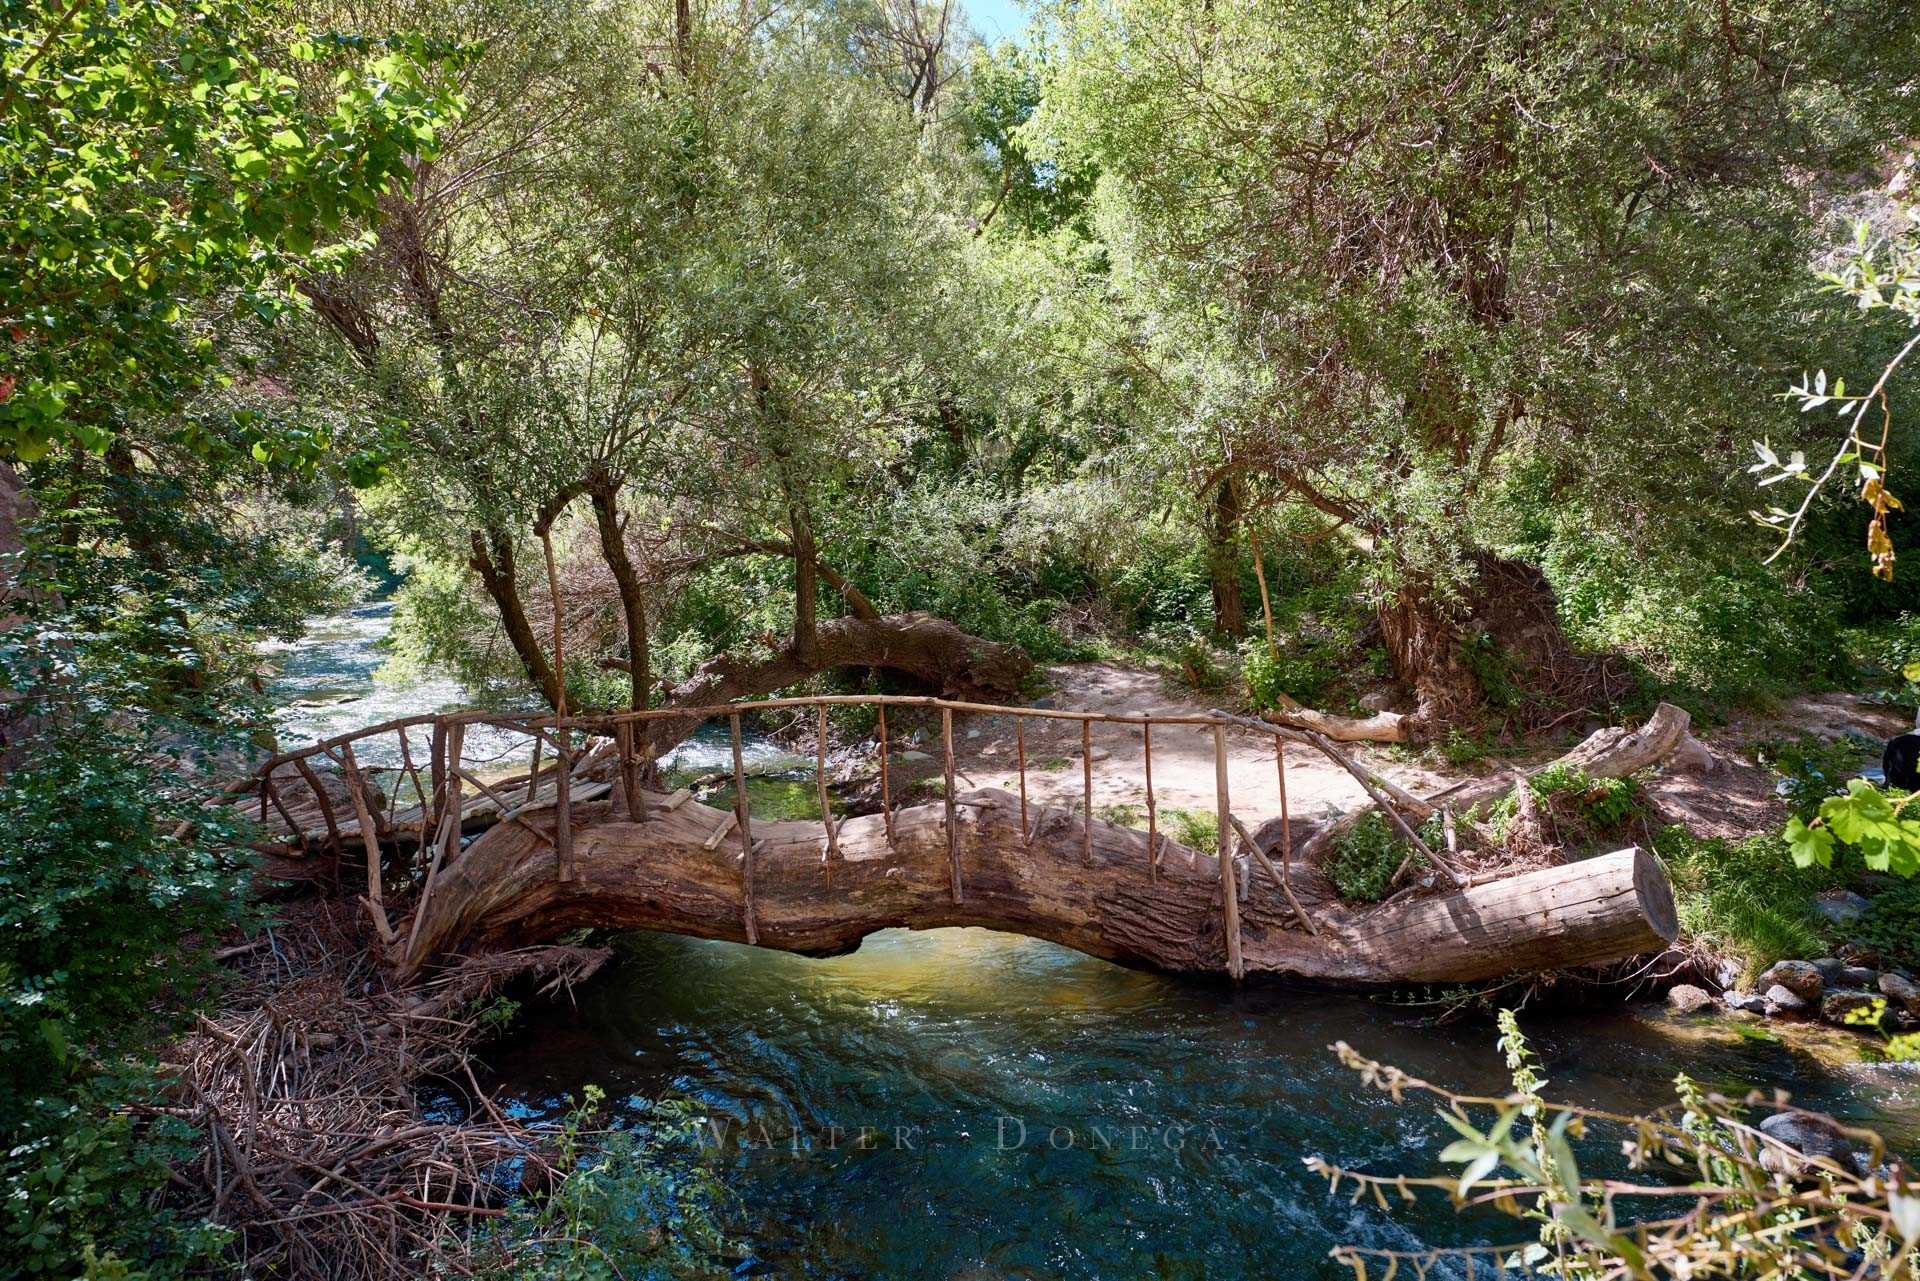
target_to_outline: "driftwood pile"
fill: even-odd
[[[522,1183],[547,1173],[547,1135],[494,1109],[472,1075],[465,1053],[477,1030],[467,1015],[488,994],[517,979],[535,978],[549,992],[587,978],[607,956],[594,948],[550,947],[500,954],[453,967],[415,991],[388,991],[374,960],[365,917],[322,900],[303,904],[291,921],[224,955],[241,975],[221,1009],[171,1051],[168,1115],[186,1121],[202,1136],[197,1159],[176,1168],[168,1196],[183,1214],[217,1223],[235,1233],[230,1255],[237,1275],[352,1279],[466,1272],[473,1261],[475,1221],[499,1216]],[[419,1103],[422,1087],[436,1079],[472,1105],[467,1121],[431,1119]]]

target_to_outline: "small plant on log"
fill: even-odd
[[[1335,842],[1323,868],[1344,899],[1360,902],[1376,902],[1385,897],[1409,850],[1385,817],[1375,810],[1363,816],[1350,831]]]

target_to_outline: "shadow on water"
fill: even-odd
[[[1241,991],[1125,970],[1049,944],[977,929],[875,934],[856,954],[824,961],[656,934],[624,938],[617,966],[568,1009],[547,1009],[490,1054],[497,1084],[525,1116],[557,1116],[567,1095],[595,1082],[632,1118],[656,1097],[690,1097],[718,1120],[725,1180],[751,1212],[743,1226],[757,1269],[771,1275],[889,1277],[1347,1277],[1325,1255],[1336,1242],[1393,1246],[1524,1238],[1524,1227],[1491,1216],[1462,1223],[1441,1203],[1391,1215],[1330,1197],[1302,1163],[1311,1154],[1368,1172],[1428,1172],[1444,1131],[1427,1106],[1399,1106],[1363,1087],[1326,1050],[1338,1038],[1421,1077],[1481,1092],[1504,1093],[1505,1077],[1485,1021],[1433,1027],[1421,1013],[1381,1003],[1254,984]],[[1557,1097],[1617,1110],[1644,1110],[1670,1101],[1672,1075],[1683,1069],[1723,1093],[1784,1085],[1803,1101],[1880,1125],[1906,1147],[1920,1140],[1912,1077],[1827,1073],[1786,1046],[1670,1024],[1662,1016],[1591,1012],[1530,1022]]]

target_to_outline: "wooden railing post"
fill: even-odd
[[[950,869],[950,892],[954,903],[961,903],[963,896],[957,837],[955,791],[955,756],[954,751],[952,709],[942,706],[942,726],[945,786],[945,830]]]
[[[436,834],[444,817],[445,795],[448,774],[447,767],[446,742],[448,730],[444,721],[436,718],[432,727],[429,746],[429,776],[432,792],[430,803],[423,798],[423,804],[430,814]]]
[[[822,861],[829,865],[839,858],[837,829],[832,812],[826,778],[826,760],[828,736],[828,713],[826,704],[820,703],[817,708],[816,780],[818,796],[826,838],[826,850]]]
[[[738,713],[732,713],[730,719],[732,762],[735,791],[735,824],[740,838],[744,929],[748,944],[758,944],[758,935],[755,917],[754,882],[754,845],[751,833],[751,821],[743,762],[740,718]]]
[[[895,844],[894,818],[890,795],[890,770],[888,736],[885,704],[878,707],[878,744],[883,822],[887,841],[890,848]]]
[[[647,804],[638,780],[638,766],[634,758],[633,725],[632,721],[617,721],[615,728],[616,749],[618,756],[622,789],[629,818],[636,822],[644,821],[647,813]]]
[[[451,817],[451,827],[444,840],[446,861],[450,862],[459,848],[463,819],[463,806],[461,773],[464,750],[464,722],[455,721],[448,729],[444,742],[445,791],[447,810],[443,815],[442,829],[446,829],[446,819]]]
[[[570,775],[573,761],[569,723],[563,719],[556,726],[559,736],[555,746],[556,799],[555,804],[555,836],[560,882],[570,882],[575,879],[574,852],[571,825]]]
[[[383,892],[383,860],[379,839],[351,743],[341,744],[341,763],[366,856],[367,908],[383,944],[391,944],[395,937],[385,911]]]
[[[344,858],[344,844],[330,799],[323,786],[304,756],[295,758],[293,765],[315,795],[328,833],[328,838],[336,858]]]
[[[1223,928],[1228,975],[1236,981],[1244,976],[1244,964],[1242,959],[1238,900],[1232,853],[1234,837],[1225,734],[1224,726],[1216,724],[1213,728],[1216,774],[1219,873],[1223,907]]]
[[[1093,862],[1092,827],[1093,817],[1093,770],[1091,736],[1091,718],[1082,719],[1083,789],[1083,862],[1090,867]]]
[[[1151,721],[1145,721],[1142,725],[1143,758],[1145,775],[1145,798],[1148,826],[1148,866],[1150,883],[1157,882],[1157,875],[1159,859],[1159,845],[1157,825],[1157,804],[1152,774],[1152,762]]]
[[[1030,846],[1032,837],[1028,814],[1028,790],[1025,747],[1024,742],[1024,717],[1015,715],[1017,761],[1019,782],[1020,820],[1023,845]]]

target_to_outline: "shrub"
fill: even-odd
[[[1322,868],[1344,899],[1360,902],[1376,902],[1384,897],[1395,874],[1409,851],[1385,816],[1377,811],[1368,811],[1345,835],[1334,842]]]
[[[1874,895],[1869,909],[1856,924],[1853,931],[1858,939],[1878,952],[1887,965],[1920,970],[1920,881],[1905,881]]]
[[[1805,734],[1795,739],[1771,742],[1763,745],[1759,753],[1760,760],[1781,776],[1781,795],[1793,816],[1810,821],[1826,798],[1846,791],[1846,781],[1857,776],[1878,746],[1854,735],[1831,739]]]
[[[1513,1090],[1503,1096],[1461,1094],[1360,1055],[1343,1041],[1334,1047],[1343,1063],[1398,1104],[1434,1105],[1456,1138],[1438,1156],[1458,1169],[1431,1176],[1357,1172],[1314,1157],[1307,1164],[1337,1191],[1372,1197],[1385,1210],[1391,1195],[1404,1202],[1444,1194],[1457,1207],[1485,1205],[1525,1222],[1536,1239],[1505,1246],[1391,1248],[1379,1245],[1339,1246],[1333,1256],[1362,1281],[1399,1275],[1537,1275],[1579,1278],[1875,1276],[1910,1278],[1920,1190],[1906,1175],[1885,1176],[1887,1147],[1878,1136],[1854,1129],[1847,1138],[1866,1150],[1869,1175],[1827,1158],[1795,1179],[1777,1173],[1784,1149],[1762,1133],[1753,1115],[1681,1075],[1674,1081],[1678,1104],[1641,1117],[1557,1104],[1544,1097],[1548,1082],[1509,1010],[1498,1017]],[[1613,1154],[1623,1154],[1632,1178],[1604,1177]]]
[[[1777,960],[1819,955],[1826,950],[1825,923],[1814,907],[1814,895],[1837,882],[1826,869],[1797,867],[1778,836],[1758,835],[1736,842],[1717,837],[1697,838],[1681,826],[1672,826],[1659,833],[1651,844],[1666,864],[1674,886],[1683,938],[1741,962],[1753,973]]]
[[[631,1130],[593,1131],[603,1091],[588,1085],[584,1100],[566,1113],[558,1139],[557,1167],[569,1172],[550,1193],[519,1202],[489,1238],[481,1256],[480,1276],[519,1281],[611,1281],[630,1276],[663,1277],[725,1275],[727,1256],[737,1253],[720,1224],[733,1205],[702,1149],[702,1117],[688,1104],[670,1100],[654,1104],[643,1124]]]

